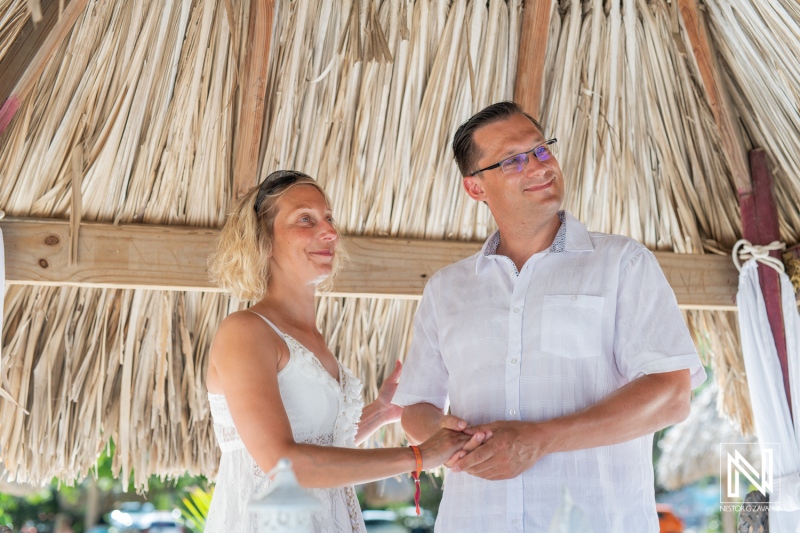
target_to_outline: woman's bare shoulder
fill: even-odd
[[[217,329],[211,348],[210,356],[212,360],[218,360],[225,359],[228,354],[235,353],[239,360],[252,356],[262,357],[266,355],[280,356],[283,342],[275,331],[259,316],[254,313],[245,310],[235,312],[225,317]]]

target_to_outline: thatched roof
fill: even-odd
[[[463,195],[448,143],[457,125],[486,104],[513,96],[523,1],[407,0],[277,2],[267,82],[262,173],[289,166],[316,176],[329,192],[342,227],[348,234],[482,240],[494,227],[488,210]],[[239,105],[238,86],[249,2],[200,0],[179,2],[89,2],[66,39],[55,50],[0,142],[0,206],[9,216],[66,219],[77,204],[82,220],[220,227],[234,194],[233,157]],[[0,455],[10,478],[34,482],[82,477],[111,438],[115,443],[115,469],[142,487],[150,473],[214,472],[217,458],[203,384],[208,345],[218,322],[237,304],[216,293],[56,287],[12,286],[6,293],[0,386],[31,413],[0,399]],[[695,254],[729,250],[741,233],[736,190],[692,51],[673,0],[560,1],[552,9],[544,74],[541,119],[563,147],[559,159],[568,182],[566,207],[594,230],[628,234],[653,249]],[[799,114],[800,60],[794,50],[800,36],[800,7],[792,0],[704,0],[704,10],[723,74],[718,83],[730,93],[743,143],[767,148],[774,175],[783,240],[792,245],[800,239]],[[319,323],[339,357],[365,379],[369,400],[396,357],[405,355],[416,305],[414,300],[321,297]],[[749,412],[734,317],[720,312],[692,311],[686,314],[702,352],[712,354],[727,413],[747,424]],[[0,0],[0,60],[28,16],[26,0]]]

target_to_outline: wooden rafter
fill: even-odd
[[[523,18],[520,38],[516,79],[514,93],[514,99],[528,114],[539,120],[542,91],[543,75],[551,11],[551,0],[525,0],[523,10]]]
[[[0,65],[0,127],[0,135],[5,130],[21,104],[28,96],[41,76],[50,59],[69,33],[80,15],[86,7],[88,0],[73,0],[68,3],[59,19],[59,1],[49,0],[43,3],[43,20],[36,25],[27,26],[20,41],[9,52]]]
[[[274,12],[274,0],[251,0],[248,24],[248,32],[244,42],[245,46],[244,68],[240,72],[240,80],[241,100],[236,130],[237,134],[233,165],[234,186],[233,191],[235,199],[241,197],[255,184],[258,177],[259,158],[265,114],[266,90]]]
[[[704,20],[695,0],[677,0],[685,30],[690,41],[698,70],[703,82],[709,103],[720,137],[724,157],[730,167],[734,183],[740,194],[752,190],[746,152],[736,125],[736,120],[724,85],[720,82],[721,78],[717,57],[712,48]]]
[[[145,225],[82,224],[78,264],[69,265],[69,221],[7,219],[0,223],[4,235],[6,256],[6,282],[14,284],[47,285],[70,285],[101,287],[215,291],[206,277],[206,259],[213,247],[218,231],[211,229]],[[426,282],[438,269],[479,251],[482,243],[389,238],[349,237],[343,240],[351,256],[350,262],[337,279],[333,294],[351,296],[404,298],[420,298]],[[735,310],[734,298],[738,284],[738,274],[729,257],[710,255],[692,255],[658,252],[656,256],[682,307],[689,309],[714,309]]]

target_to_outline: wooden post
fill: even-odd
[[[523,10],[523,18],[519,46],[517,70],[514,93],[514,100],[530,115],[539,121],[542,92],[543,75],[551,11],[551,0],[525,0]]]
[[[240,72],[242,79],[240,86],[241,94],[241,103],[236,129],[236,137],[233,166],[233,190],[234,200],[239,198],[255,185],[258,178],[260,150],[265,111],[266,90],[274,10],[274,0],[251,0],[245,47],[244,69]]]
[[[749,155],[752,190],[748,192],[739,191],[739,198],[742,221],[742,229],[743,237],[755,245],[766,245],[780,240],[777,207],[775,199],[773,178],[770,172],[764,150],[759,148],[751,151]],[[760,284],[772,333],[775,343],[783,376],[784,386],[790,412],[792,407],[787,360],[787,352],[784,323],[782,312],[780,279],[778,274],[773,268],[759,264],[758,269]],[[771,251],[770,255],[781,260],[781,251]]]

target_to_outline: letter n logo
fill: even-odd
[[[769,492],[773,492],[773,471],[774,465],[773,450],[769,448],[763,448],[761,451],[761,469],[760,476],[757,471],[740,453],[738,449],[733,451],[733,453],[727,452],[727,498],[741,498],[740,491],[740,475],[744,476],[758,491],[765,495]]]

